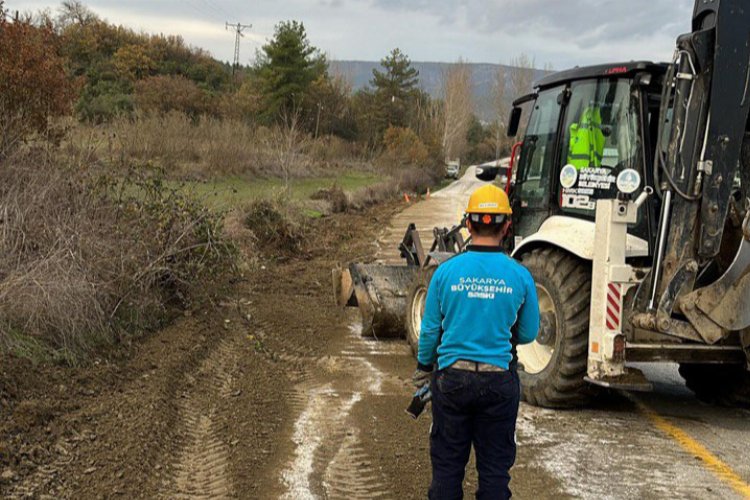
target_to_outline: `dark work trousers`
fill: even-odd
[[[433,421],[430,439],[430,449],[433,475],[428,497],[432,500],[458,500],[463,498],[462,484],[472,444],[475,450],[479,482],[476,498],[482,500],[506,499],[511,497],[509,486],[511,468],[516,458],[515,429],[520,397],[519,379],[516,371],[496,372],[469,372],[450,368],[436,372],[432,381],[432,407]]]

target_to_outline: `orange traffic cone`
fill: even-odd
[[[410,203],[410,198],[406,192],[404,192],[404,198],[406,203]]]

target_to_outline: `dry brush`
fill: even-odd
[[[102,345],[128,339],[163,323],[175,312],[187,306],[232,268],[234,249],[222,239],[220,218],[179,193],[169,189],[157,178],[131,173],[125,180],[108,178],[87,165],[70,164],[55,152],[44,149],[16,153],[5,161],[0,173],[0,351],[41,360],[53,360],[76,363]]]

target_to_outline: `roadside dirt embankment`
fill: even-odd
[[[210,497],[279,498],[300,469],[293,464],[311,458],[295,447],[305,426],[294,423],[305,410],[311,417],[328,407],[310,405],[306,381],[330,363],[327,349],[342,319],[330,293],[330,270],[339,260],[372,259],[377,247],[372,243],[396,206],[380,206],[358,214],[337,214],[316,223],[313,237],[303,254],[283,260],[264,259],[247,279],[236,284],[230,296],[222,302],[191,311],[173,325],[144,340],[103,354],[89,366],[74,368],[34,365],[9,358],[0,365],[0,497],[20,498],[50,495],[57,498],[95,498],[119,495],[126,498],[187,498]],[[327,449],[324,454],[339,466],[329,474],[329,482],[349,474],[347,467],[358,448],[349,438],[347,450]],[[310,386],[310,391],[327,401],[326,390]],[[347,437],[344,424],[330,431]],[[312,459],[319,462],[322,456],[316,450]]]

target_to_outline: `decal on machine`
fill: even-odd
[[[560,178],[562,190],[560,204],[562,208],[570,208],[588,210],[594,210],[596,206],[596,199],[608,197],[617,181],[610,169],[600,168],[585,168],[573,171],[573,165],[567,165],[562,169]]]

